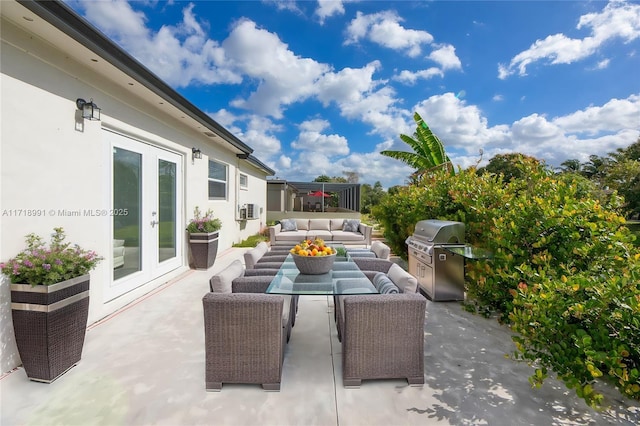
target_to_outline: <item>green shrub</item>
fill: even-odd
[[[255,234],[238,243],[233,244],[233,247],[247,247],[251,248],[255,247],[259,243],[265,241],[263,242],[268,242],[269,238],[261,234]]]
[[[486,174],[478,175],[472,167],[453,176],[445,173],[435,173],[383,200],[373,212],[385,228],[385,237],[395,253],[406,255],[405,239],[412,234],[416,222],[423,219],[444,219],[464,222],[467,243],[492,250],[494,257],[491,261],[467,261],[465,275],[468,307],[483,312],[499,311],[501,320],[509,323],[514,331],[517,351],[514,357],[534,363],[539,367],[530,379],[533,384],[540,385],[550,369],[590,405],[598,405],[602,396],[593,388],[596,377],[613,383],[627,396],[640,400],[640,255],[632,243],[634,236],[624,225],[624,218],[620,215],[622,200],[615,194],[603,198],[588,181],[569,175],[554,175],[544,165],[522,156],[514,165],[521,171],[519,179],[503,182],[501,176]]]

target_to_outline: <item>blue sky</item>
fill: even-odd
[[[483,151],[481,166],[498,153],[520,152],[537,157],[554,167],[568,159],[587,161],[590,154],[603,155],[634,143],[640,135],[640,2],[624,1],[267,1],[73,1],[69,5],[179,92],[254,149],[254,155],[274,169],[277,177],[294,181],[311,180],[321,174],[344,177],[344,172],[357,172],[361,183],[381,182],[384,187],[405,183],[412,170],[402,163],[378,154],[384,149],[407,150],[398,134],[412,134],[415,126],[411,116],[418,111],[442,141],[453,163],[464,168],[479,162]]]

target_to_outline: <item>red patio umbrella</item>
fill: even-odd
[[[331,197],[331,194],[329,194],[319,190],[318,190],[316,191],[315,191],[308,193],[308,196],[323,197]]]

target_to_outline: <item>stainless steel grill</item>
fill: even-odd
[[[464,300],[464,257],[454,254],[446,249],[454,247],[465,247],[464,240],[464,223],[451,221],[433,220],[421,220],[415,226],[414,234],[406,239],[408,247],[409,272],[417,278],[421,291],[433,301],[445,301]]]

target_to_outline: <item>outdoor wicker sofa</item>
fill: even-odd
[[[341,243],[347,245],[360,244],[371,245],[372,226],[362,223],[357,219],[284,219],[279,223],[269,227],[270,239],[271,246],[280,245],[293,245],[305,239],[318,237],[327,242]]]

